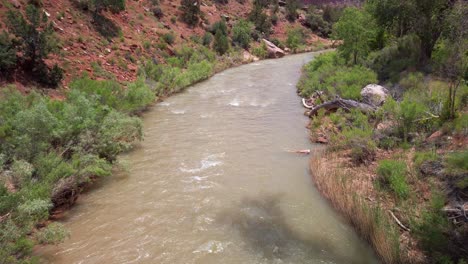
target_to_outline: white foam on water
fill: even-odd
[[[214,154],[210,155],[206,157],[200,162],[201,166],[197,168],[193,168],[189,169],[190,168],[185,168],[185,166],[182,162],[183,167],[179,168],[182,172],[193,173],[197,173],[203,171],[212,167],[215,167],[222,164],[222,162],[220,159],[224,157],[225,153],[223,152],[224,153]]]
[[[234,98],[229,104],[229,105],[234,106],[236,107],[240,105],[240,103],[238,99],[236,98]]]
[[[202,181],[209,177],[207,176],[194,176],[190,177],[186,180],[182,180],[182,182],[187,183],[201,182]]]
[[[168,102],[161,102],[156,105],[163,106],[169,106],[172,104]]]
[[[180,114],[185,114],[186,111],[184,110],[171,110],[171,113],[179,115]]]
[[[226,246],[227,246],[231,243],[226,243],[226,244],[222,242],[214,240],[211,240],[207,242],[198,247],[197,249],[192,252],[195,253],[208,253],[212,254],[213,253],[215,254],[223,252]]]

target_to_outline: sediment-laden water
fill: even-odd
[[[71,238],[61,245],[42,248],[35,252],[51,263],[214,263],[218,264],[259,263],[377,263],[372,251],[333,211],[315,189],[308,171],[309,156],[291,153],[287,150],[317,148],[309,142],[303,110],[295,88],[302,65],[313,58],[314,54],[302,54],[275,60],[263,61],[228,70],[156,105],[144,115],[145,139],[135,150],[121,157],[128,165],[129,173],[117,173],[82,196],[63,221],[71,233]]]

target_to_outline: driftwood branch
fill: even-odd
[[[392,211],[388,210],[388,211],[397,224],[404,230],[410,232],[410,229],[402,224],[400,220],[396,217]]]
[[[309,116],[313,116],[317,114],[320,109],[323,109],[327,111],[335,111],[340,108],[347,110],[345,111],[350,111],[350,109],[358,109],[364,113],[368,114],[373,112],[377,109],[376,108],[368,104],[358,102],[353,100],[337,98],[337,99],[323,103],[314,107],[307,106],[304,99],[303,102],[304,106],[312,110],[309,112]]]

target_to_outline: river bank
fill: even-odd
[[[311,116],[309,126],[312,141],[327,144],[326,150],[311,157],[310,170],[317,188],[371,246],[384,263],[463,263],[468,254],[464,248],[466,244],[467,225],[462,213],[466,207],[466,148],[468,143],[466,130],[457,128],[456,122],[424,124],[418,127],[416,123],[422,120],[431,120],[438,117],[425,117],[427,112],[420,111],[420,118],[416,118],[416,106],[407,107],[409,97],[416,102],[424,101],[428,94],[446,92],[442,89],[446,84],[429,75],[425,80],[410,84],[409,88],[422,87],[428,90],[419,89],[417,93],[407,92],[406,99],[399,101],[403,96],[394,99],[389,94],[384,105],[371,112],[360,111],[355,109],[339,109],[335,112],[322,110]],[[298,87],[300,93],[321,85],[328,89],[332,84],[343,95],[354,89],[355,99],[362,100],[359,91],[370,81],[357,78],[350,82],[352,72],[360,69],[335,66],[338,70],[332,73],[326,71],[328,64],[337,63],[332,52],[304,67],[303,75]],[[331,90],[325,92],[315,91],[309,100],[318,104],[324,103]],[[319,83],[315,79],[321,74],[325,75]],[[349,81],[344,86],[340,79]],[[328,85],[322,85],[330,80],[334,81]],[[368,74],[366,78],[372,79],[372,75]],[[408,78],[416,78],[410,74]],[[399,82],[404,84],[407,79]]]

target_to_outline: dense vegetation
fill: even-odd
[[[361,8],[351,7],[344,9],[341,17],[333,26],[332,37],[343,42],[336,51],[323,54],[304,67],[303,77],[298,85],[299,93],[305,97],[316,96],[319,91],[323,92],[314,103],[319,104],[338,97],[360,101],[362,88],[368,84],[379,83],[386,86],[391,95],[376,112],[364,114],[357,110],[341,109],[334,113],[319,112],[312,120],[312,131],[327,131],[330,142],[330,150],[344,150],[354,165],[369,164],[383,155],[377,152],[394,154],[378,161],[374,172],[377,176],[374,182],[379,195],[388,203],[395,205],[404,217],[404,223],[412,227],[411,236],[417,239],[432,263],[466,263],[468,256],[466,249],[468,230],[466,221],[449,221],[447,215],[440,209],[447,204],[466,203],[468,165],[466,143],[455,146],[449,141],[454,138],[466,138],[468,134],[468,26],[468,4],[464,1],[413,1],[373,0],[368,2]],[[379,230],[365,228],[370,227],[369,216],[350,220],[368,237],[384,261],[390,263],[411,261],[404,248],[397,248],[398,244],[391,241],[395,233],[391,217],[387,224],[376,225]],[[351,196],[342,184],[326,181],[326,194],[336,200],[334,204],[347,214],[354,209],[369,215],[374,211],[363,208],[362,202],[346,202],[348,209],[339,200]],[[432,187],[430,202],[424,201],[418,194],[421,183],[430,181]],[[371,237],[376,234],[385,234],[389,237],[387,246]],[[436,173],[427,171],[427,166],[437,166],[442,169]],[[426,139],[436,131],[441,134],[434,141]],[[377,218],[371,221],[382,221]]]
[[[2,184],[0,186],[0,258],[3,263],[12,263],[26,259],[31,252],[34,243],[55,243],[66,237],[66,231],[62,230],[58,224],[50,225],[31,234],[31,230],[41,227],[40,223],[47,220],[52,208],[68,206],[83,185],[97,177],[109,176],[113,165],[118,154],[131,148],[134,142],[142,139],[142,129],[141,120],[128,114],[139,111],[154,100],[154,94],[142,80],[129,84],[125,89],[113,81],[94,81],[85,77],[71,83],[71,89],[63,100],[51,99],[34,92],[26,96],[19,93],[13,88],[2,89],[0,105],[0,167]]]

